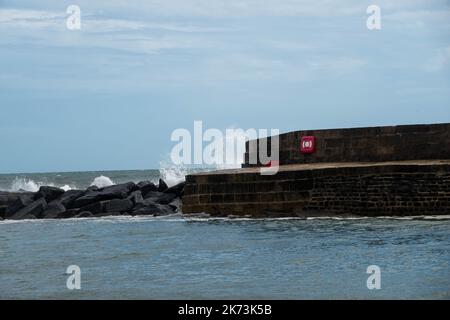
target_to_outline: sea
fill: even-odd
[[[343,218],[329,217],[302,219],[286,218],[275,219],[221,218],[178,214],[162,217],[112,217],[57,220],[0,221],[0,299],[450,299],[450,214],[439,216],[356,218]],[[164,170],[147,170],[20,174],[0,175],[0,190],[13,191],[36,191],[41,185],[51,185],[67,189],[83,189],[93,184],[103,186],[131,181],[149,180],[155,182],[161,177],[171,185],[183,180],[186,170],[172,168]]]

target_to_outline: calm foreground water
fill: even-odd
[[[174,216],[161,218],[139,218],[123,217],[92,219],[24,221],[0,221],[0,298],[77,299],[141,299],[164,298],[172,299],[219,298],[332,299],[389,298],[450,299],[450,219],[374,219],[338,220],[334,219],[296,220],[269,220],[190,219]],[[81,290],[67,290],[65,269],[70,265],[78,265],[81,269]],[[381,269],[381,290],[368,290],[366,284],[367,277],[366,270],[369,265],[378,265]]]

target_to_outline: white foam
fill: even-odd
[[[162,179],[166,182],[169,187],[173,186],[181,182],[185,181],[185,176],[189,173],[187,168],[180,166],[174,166],[170,167],[161,167],[159,170],[161,179]]]
[[[96,186],[100,188],[101,188],[113,185],[115,184],[109,177],[101,175],[101,176],[95,178],[91,184],[90,186]]]
[[[67,184],[62,186],[58,186],[53,183],[49,183],[37,181],[23,177],[16,177],[12,183],[8,191],[13,192],[24,191],[33,192],[37,192],[41,186],[47,186],[58,187],[66,191],[73,189],[75,189],[73,187]]]

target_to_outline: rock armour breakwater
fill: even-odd
[[[184,186],[184,182],[169,188],[161,178],[158,186],[149,181],[143,181],[136,184],[132,182],[114,185],[102,188],[93,186],[83,190],[73,190],[65,191],[59,188],[48,186],[43,186],[36,192],[0,192],[0,219],[20,220],[25,219],[40,219],[81,218],[121,215],[151,215],[156,216],[167,215],[179,212]]]

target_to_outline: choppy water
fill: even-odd
[[[436,220],[386,219],[351,219],[275,220],[185,219],[179,216],[166,218],[138,218],[124,217],[93,219],[24,221],[0,221],[0,298],[90,299],[207,298],[245,298],[306,299],[389,298],[450,299],[450,218]],[[81,290],[70,291],[66,287],[66,267],[77,264],[81,269]],[[378,265],[381,269],[381,290],[368,290],[366,284],[367,277],[366,270],[369,265]]]
[[[60,187],[66,190],[71,189],[84,189],[93,184],[101,187],[113,184],[123,183],[132,181],[137,182],[147,180],[157,183],[160,177],[164,179],[169,185],[173,185],[183,180],[185,175],[190,172],[194,172],[199,170],[174,167],[156,170],[152,169],[146,170],[99,171],[79,172],[30,173],[10,174],[0,174],[0,191],[18,191],[22,190],[35,192],[43,185]]]

